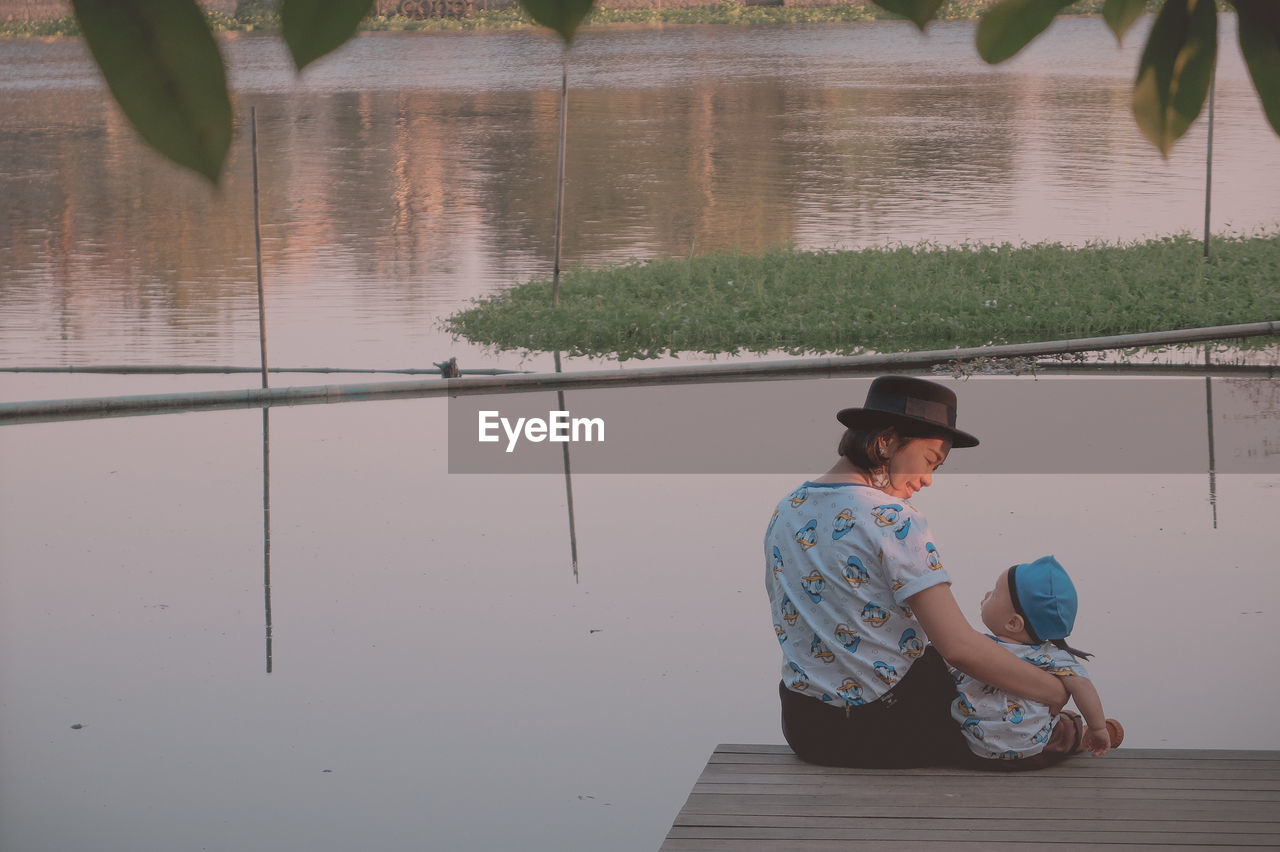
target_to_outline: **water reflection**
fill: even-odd
[[[1213,521],[1213,529],[1217,528],[1215,444],[1213,432],[1212,382],[1210,377],[1205,376],[1206,414],[1206,425],[1208,449],[1208,474],[1209,504],[1211,509]],[[1209,362],[1209,354],[1206,350],[1206,362]]]
[[[584,475],[575,469],[574,500],[584,570],[576,583],[565,568],[563,476],[449,476],[444,399],[280,409],[271,412],[269,457],[261,454],[264,422],[252,411],[8,427],[0,430],[0,583],[0,670],[3,674],[0,846],[8,850],[181,848],[191,838],[228,848],[646,849],[655,849],[713,746],[722,741],[777,742],[775,637],[766,620],[758,536],[777,497],[829,462],[837,426],[827,411],[865,393],[866,379],[754,384],[749,412],[794,407],[798,422],[816,421],[812,455],[792,473],[722,475]],[[1204,511],[1204,398],[1194,377],[1176,413],[1147,398],[1178,435],[1189,473],[944,474],[916,503],[929,515],[965,613],[974,619],[993,567],[1052,550],[1071,568],[1081,595],[1080,642],[1100,653],[1090,668],[1134,747],[1278,748],[1271,713],[1280,683],[1223,665],[1216,646],[1191,645],[1165,659],[1133,637],[1179,634],[1203,607],[1207,575],[1250,593],[1219,604],[1212,617],[1243,647],[1263,647],[1276,628],[1273,519],[1280,509],[1275,381],[1213,380],[1215,461],[1261,459],[1261,472],[1217,475],[1218,528]],[[1009,424],[983,442],[1046,427],[1038,395],[1053,379],[971,379],[956,390],[977,404],[990,383],[1014,384],[1027,403],[982,414]],[[1238,702],[1181,688],[1187,668],[1212,669],[1232,682]],[[256,578],[269,569],[276,668],[262,673],[264,600]],[[1041,448],[1092,438],[1073,421],[1053,419]],[[1121,381],[1119,390],[1140,395],[1160,383]],[[725,407],[720,417],[739,425],[754,422]],[[1132,442],[1134,425],[1127,420],[1114,437]],[[1113,397],[1100,394],[1087,411],[1104,411]]]
[[[244,37],[225,44],[239,91],[239,134],[219,192],[145,152],[106,98],[86,58],[69,44],[0,43],[5,123],[0,149],[6,203],[0,206],[0,358],[7,362],[248,362],[254,309],[247,120],[250,106],[260,114],[264,267],[282,364],[415,367],[456,354],[475,364],[495,356],[448,340],[434,323],[476,296],[551,269],[560,58],[557,46],[523,33],[462,38],[367,36],[296,81],[276,40]],[[1137,47],[1099,50],[1093,20],[1061,21],[1027,56],[994,70],[973,57],[967,25],[939,26],[927,40],[899,27],[706,28],[593,33],[570,53],[571,114],[563,248],[567,265],[783,245],[822,248],[919,241],[1117,240],[1199,228],[1203,204],[1203,127],[1192,132],[1166,164],[1140,140],[1126,104]],[[1235,51],[1225,51],[1217,89],[1216,228],[1269,226],[1280,216],[1280,142],[1266,126]]]
[[[271,582],[271,537],[270,484],[270,409],[265,407],[262,411],[262,451],[263,559],[264,609],[265,633],[266,673],[271,673],[273,668]]]
[[[568,519],[568,526],[572,572],[576,582],[579,577],[579,564],[572,484],[571,465],[571,454],[569,442],[561,445],[562,452],[563,468]],[[556,394],[557,406],[556,411],[569,411],[563,390],[557,390]],[[562,372],[561,355],[558,351],[554,353],[556,372]]]

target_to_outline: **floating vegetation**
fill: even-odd
[[[1280,317],[1280,233],[1214,238],[1210,260],[1202,258],[1202,243],[1188,234],[1124,245],[970,245],[948,248],[926,245],[844,251],[773,250],[760,255],[730,254],[639,262],[606,268],[572,270],[561,276],[559,307],[552,307],[550,281],[534,280],[480,301],[444,320],[445,328],[459,337],[500,350],[552,351],[620,359],[653,358],[685,352],[720,354],[782,352],[790,354],[858,354],[1030,342],[1264,321]]]

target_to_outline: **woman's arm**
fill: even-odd
[[[1049,705],[1052,713],[1058,713],[1068,700],[1068,691],[1059,678],[1015,656],[972,628],[958,606],[947,583],[927,588],[908,598],[907,602],[933,645],[952,666],[981,681],[1000,688],[1017,696]]]

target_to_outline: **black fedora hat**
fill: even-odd
[[[923,426],[951,436],[953,449],[977,446],[979,442],[976,437],[956,428],[957,399],[953,391],[938,383],[914,377],[900,376],[883,376],[874,380],[868,392],[864,406],[839,410],[836,418],[848,428],[867,429],[889,426]]]

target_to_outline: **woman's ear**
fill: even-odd
[[[894,454],[901,444],[895,427],[890,426],[878,433],[871,444],[875,458],[874,460],[880,463],[886,463]]]

